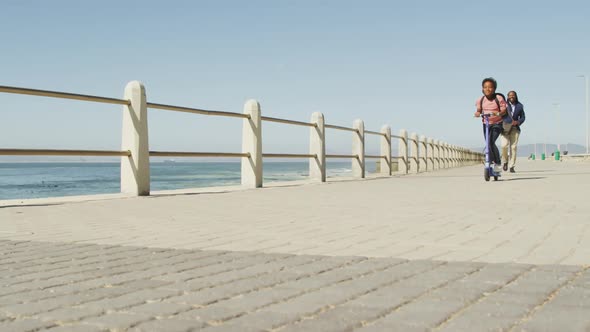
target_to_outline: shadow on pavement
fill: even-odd
[[[506,178],[501,180],[504,181],[508,181],[525,180],[535,180],[544,179],[547,177],[521,177],[519,178]]]
[[[0,209],[6,208],[25,207],[40,207],[53,206],[62,205],[65,203],[52,203],[40,204],[36,204],[30,203],[32,204],[23,203],[21,204],[1,205],[0,204]]]

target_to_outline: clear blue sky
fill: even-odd
[[[394,133],[402,128],[459,145],[473,147],[482,146],[481,125],[472,117],[475,99],[481,95],[481,79],[491,75],[499,81],[499,91],[517,90],[528,116],[520,142],[528,143],[557,140],[585,144],[584,80],[575,75],[590,74],[590,5],[585,1],[488,1],[176,1],[63,1],[3,0],[1,14],[0,84],[121,98],[126,82],[138,79],[145,84],[149,101],[201,108],[241,112],[243,103],[251,97],[260,101],[264,115],[307,121],[314,110],[324,112],[327,123],[350,126],[355,118],[363,118],[367,129],[378,131],[384,123],[392,126]],[[0,94],[0,148],[60,148],[119,149],[122,107],[27,96]],[[149,126],[151,150],[218,151],[240,151],[241,120],[150,110]],[[307,152],[308,129],[278,124],[264,123],[264,147],[267,152]],[[350,148],[350,133],[329,131],[328,151],[347,153]],[[559,132],[553,102],[561,105],[561,124]],[[377,137],[367,140],[369,152],[379,149]]]

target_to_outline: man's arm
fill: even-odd
[[[525,122],[525,115],[524,106],[521,106],[521,116],[520,114],[518,121],[520,126],[521,125]]]

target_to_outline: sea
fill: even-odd
[[[0,163],[0,200],[56,197],[78,195],[107,194],[120,192],[120,163],[116,162],[17,162]],[[240,185],[240,162],[150,162],[151,191]],[[309,177],[308,162],[263,162],[263,179],[265,183],[304,180]],[[327,177],[334,177],[350,176],[351,170],[351,162],[333,162],[327,161]],[[368,163],[368,172],[372,171]]]

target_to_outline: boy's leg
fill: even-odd
[[[508,150],[510,143],[510,138],[509,134],[503,133],[502,133],[500,137],[501,143],[501,156],[502,164],[505,165],[508,163],[509,159],[508,154]]]
[[[483,124],[483,130],[484,142],[487,142],[487,149],[489,157],[489,158],[488,162],[492,163],[493,162],[493,158],[491,146],[491,140],[486,137],[486,126],[487,125]],[[491,125],[489,131],[490,137],[491,135]]]
[[[496,144],[496,141],[500,135],[503,129],[501,125],[495,125],[491,126],[490,139],[491,153],[492,159],[496,165],[500,166],[501,160],[500,153],[498,148]]]
[[[510,168],[516,167],[515,166],[517,154],[517,146],[519,138],[520,133],[516,128],[512,128],[511,132],[510,133],[510,141],[511,141],[510,145],[511,149]]]

